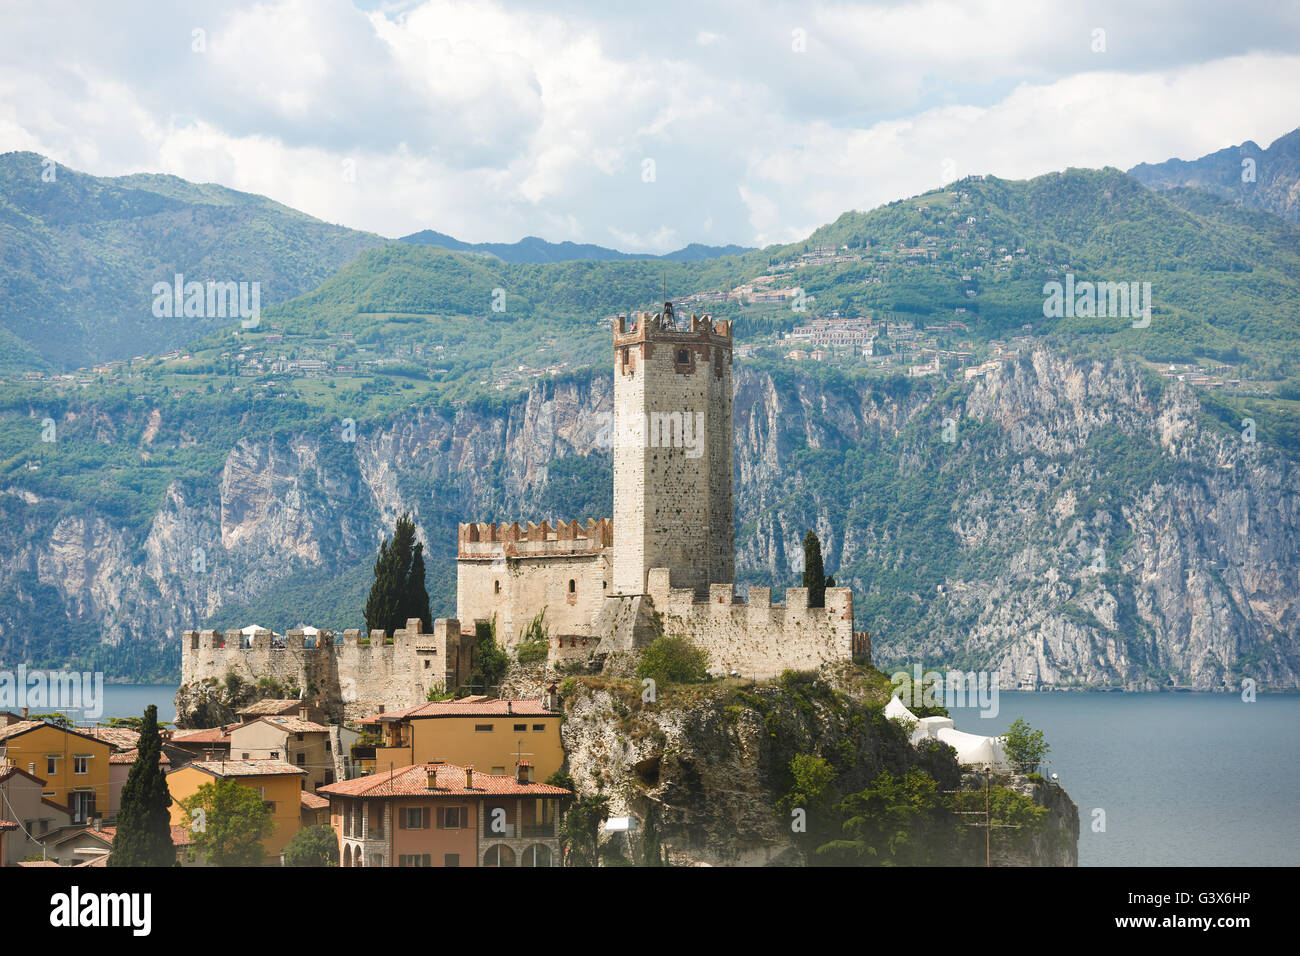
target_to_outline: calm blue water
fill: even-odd
[[[113,717],[140,717],[150,703],[158,706],[158,720],[172,723],[175,719],[175,697],[179,685],[104,684],[103,714],[97,720],[103,721]],[[62,710],[79,723],[94,723],[80,712],[63,708],[31,708],[31,714]]]
[[[1156,694],[1002,692],[997,717],[980,719],[978,709],[952,709],[957,729],[985,735],[1001,734],[1017,716],[1044,732],[1051,749],[1045,773],[1055,773],[1080,810],[1079,864],[1123,866],[1199,865],[1300,865],[1300,695],[1262,696],[1248,705],[1235,695],[1166,693]],[[1093,808],[1105,810],[1105,832],[1092,831]]]
[[[972,733],[999,735],[1019,716],[1044,733],[1052,748],[1045,772],[1054,772],[1080,810],[1079,864],[1125,866],[1198,865],[1300,865],[1300,695],[1262,696],[1249,705],[1236,696],[1203,694],[1039,693],[1002,692],[997,717],[981,718],[977,708],[952,709],[957,728]],[[173,722],[176,685],[111,685],[105,687],[104,717],[139,716],[150,702],[159,705],[159,719]],[[1094,807],[1105,810],[1105,832],[1093,831]]]

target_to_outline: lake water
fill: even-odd
[[[156,704],[160,721],[171,722],[175,720],[175,698],[179,685],[105,684],[103,688],[104,697],[102,709],[103,713],[97,718],[101,722],[114,717],[141,717],[148,704]],[[94,723],[79,711],[62,709],[78,723]],[[34,708],[29,709],[32,715],[59,710],[60,708]]]
[[[997,717],[981,718],[977,709],[956,708],[951,711],[958,730],[987,735],[1001,734],[1017,716],[1043,731],[1051,748],[1045,773],[1055,773],[1080,810],[1080,865],[1145,866],[1300,865],[1300,695],[1263,695],[1249,705],[1230,695],[1166,693],[1144,694],[1002,692]],[[176,685],[106,684],[104,717],[139,716],[149,703],[158,704],[160,720],[173,721]],[[1105,832],[1093,830],[1096,808],[1105,811]]]
[[[1253,704],[1227,694],[1154,693],[1148,694],[1002,692],[997,717],[981,718],[977,709],[951,709],[957,729],[985,735],[1002,734],[1017,716],[1043,732],[1051,748],[1044,773],[1055,773],[1080,810],[1079,865],[1142,866],[1300,865],[1300,695],[1260,695]],[[1094,809],[1104,810],[1105,832],[1093,832]]]

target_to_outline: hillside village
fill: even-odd
[[[193,820],[179,802],[214,780],[231,781],[260,793],[275,825],[263,841],[266,865],[282,865],[285,849],[302,829],[324,825],[336,832],[342,866],[558,866],[560,805],[572,792],[542,782],[560,769],[559,714],[540,700],[506,700],[471,696],[367,716],[353,728],[332,722],[320,708],[299,699],[262,699],[241,709],[235,722],[209,729],[164,729],[161,760],[172,801],[170,825],[178,866],[206,865],[194,848]],[[3,711],[0,724],[0,865],[23,867],[104,867],[112,851],[123,786],[137,754],[138,731],[122,727],[78,726]]]

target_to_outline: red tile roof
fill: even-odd
[[[139,732],[128,728],[102,727],[76,727],[77,731],[108,743],[116,749],[122,751],[135,749],[138,745]]]
[[[365,718],[362,723],[376,723],[395,720],[443,717],[491,716],[550,717],[559,716],[558,712],[548,710],[541,700],[535,699],[513,699],[509,700],[480,697],[469,697],[464,699],[425,703]]]
[[[0,765],[0,783],[2,783],[15,773],[32,780],[44,788],[45,780],[15,765],[10,764],[9,766]]]
[[[224,727],[189,730],[179,730],[172,733],[170,743],[180,745],[211,743],[229,743],[231,738]]]
[[[192,833],[187,827],[179,826],[170,826],[171,838],[174,845],[178,847],[192,845],[194,841]]]
[[[368,798],[382,798],[394,796],[455,797],[480,797],[496,795],[531,796],[570,796],[572,791],[540,783],[519,784],[514,776],[474,772],[472,789],[466,789],[466,767],[445,764],[418,764],[320,787],[317,792],[328,795]],[[437,791],[428,789],[427,782],[429,771],[436,768]]]
[[[0,818],[0,831],[14,830],[18,829],[18,824]]]
[[[129,764],[133,764],[138,757],[138,750],[132,749],[130,750],[120,751],[110,754],[109,761],[110,765]],[[169,766],[171,762],[165,753],[159,753],[159,761],[160,765]]]
[[[328,799],[319,796],[308,791],[302,791],[301,796],[301,804],[304,809],[319,810],[328,807],[329,803]]]
[[[249,776],[296,775],[305,775],[306,771],[302,768],[295,766],[283,761],[267,759],[216,759],[208,760],[194,761],[169,773],[176,773],[188,768],[195,768],[217,777],[230,778]]]
[[[279,715],[291,712],[296,713],[300,708],[312,706],[309,702],[297,699],[263,699],[240,709],[238,713],[242,715],[251,715],[255,716],[268,715]]]
[[[90,826],[84,826],[66,833],[53,840],[53,845],[58,846],[73,839],[86,835],[96,838],[107,844],[111,845],[115,837],[117,828],[113,826],[105,826],[97,830]]]
[[[37,729],[47,727],[59,730],[72,736],[77,736],[96,743],[107,743],[87,734],[86,728],[62,727],[46,720],[27,720],[16,723],[0,726],[0,741],[13,738]]]
[[[284,715],[286,716],[263,716],[234,729],[239,730],[254,723],[261,722],[292,733],[329,733],[330,727],[308,720],[304,720],[296,716]]]

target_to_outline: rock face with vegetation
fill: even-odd
[[[742,585],[798,583],[804,535],[812,527],[822,542],[826,572],[854,590],[857,629],[872,631],[875,659],[884,667],[925,663],[1002,670],[1004,685],[1229,688],[1244,676],[1281,689],[1300,686],[1300,651],[1296,644],[1300,583],[1287,569],[1300,565],[1300,477],[1291,458],[1264,440],[1266,418],[1259,413],[1259,442],[1243,442],[1239,413],[1121,358],[1073,358],[1042,348],[968,383],[862,378],[831,369],[741,363],[736,372],[737,571]],[[610,456],[597,439],[603,414],[611,408],[610,377],[596,375],[536,386],[517,403],[409,410],[344,442],[332,426],[261,438],[233,437],[216,476],[174,480],[151,517],[121,513],[121,499],[79,505],[57,493],[0,495],[0,588],[14,597],[0,612],[0,660],[114,662],[113,672],[162,677],[179,661],[178,634],[191,626],[357,627],[379,537],[408,509],[426,546],[432,615],[449,616],[455,607],[454,545],[457,521],[603,516],[612,514]],[[141,440],[153,416],[127,410],[121,418],[73,423]],[[188,426],[166,415],[154,427],[153,445],[184,446]],[[954,421],[953,442],[943,441],[944,420]]]
[[[176,714],[175,726],[181,729],[213,728],[239,722],[238,712],[262,699],[291,699],[300,697],[300,690],[296,686],[279,684],[272,680],[264,679],[255,684],[244,682],[237,675],[229,674],[224,681],[210,680],[200,684],[181,685],[175,698]]]
[[[906,729],[882,715],[888,687],[882,675],[847,664],[832,674],[791,673],[771,682],[732,680],[660,686],[657,701],[643,701],[641,681],[595,676],[572,676],[562,683],[563,737],[569,773],[579,794],[607,796],[611,815],[651,818],[671,865],[743,865],[868,864],[888,861],[983,865],[983,834],[961,824],[962,816],[943,811],[937,823],[918,810],[914,822],[917,842],[930,833],[925,860],[907,856],[914,849],[881,847],[879,857],[863,850],[870,838],[837,855],[818,848],[845,838],[843,799],[894,777],[921,782],[950,805],[963,781],[950,751],[919,750],[908,745]],[[1077,860],[1078,812],[1063,791],[1018,778],[1008,781],[1028,795],[1028,800],[1007,797],[1018,813],[1036,817],[1027,831],[994,830],[1001,863],[1021,865],[1073,865]]]

